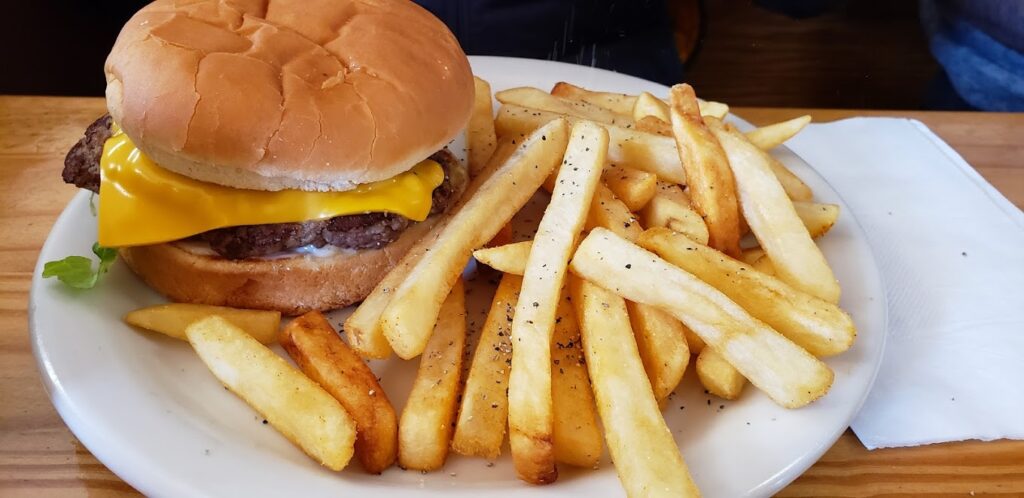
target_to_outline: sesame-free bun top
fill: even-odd
[[[140,149],[165,168],[201,181],[234,187],[261,190],[301,189],[314,191],[343,190],[400,174],[448,143],[465,127],[472,106],[474,85],[466,56],[447,27],[423,8],[406,0],[157,0],[136,13],[123,28],[105,64],[107,106],[114,120]]]

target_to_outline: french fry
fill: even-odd
[[[683,190],[683,186],[663,181],[659,181],[657,185],[657,195],[665,197],[683,205],[690,206],[692,201],[688,193]]]
[[[464,200],[430,244],[429,250],[405,272],[405,279],[395,288],[381,315],[381,327],[391,346],[399,357],[408,359],[419,355],[426,346],[442,303],[474,250],[487,243],[533,195],[544,179],[561,160],[568,138],[568,124],[563,120],[555,120],[539,128],[522,142],[511,156],[491,174],[475,178],[466,192],[469,198]]]
[[[641,224],[625,205],[604,184],[598,184],[585,226],[585,230],[589,231],[595,227],[600,227],[608,229],[629,240],[635,240],[642,232]],[[504,273],[520,275],[524,273],[527,258],[534,242],[530,240],[493,247],[489,247],[476,250],[473,254],[478,261]]]
[[[689,351],[693,354],[699,354],[705,347],[705,343],[702,338],[695,333],[688,327],[680,322],[683,326],[684,336],[686,340]]]
[[[506,223],[492,239],[488,241],[485,247],[493,247],[506,245],[512,243],[513,231],[511,223]]]
[[[637,96],[632,112],[633,120],[638,121],[645,117],[652,116],[666,123],[670,121],[669,109],[666,103],[647,92],[643,92]]]
[[[475,175],[483,169],[489,159],[493,154],[497,145],[497,140],[494,128],[491,88],[488,82],[474,75],[474,103],[466,131],[466,136],[468,163],[470,174]]]
[[[509,104],[561,114],[605,124],[619,125],[623,126],[632,125],[631,113],[624,115],[616,113],[602,107],[580,100],[557,97],[537,88],[525,87],[519,87],[498,92],[494,97],[503,104]]]
[[[394,409],[374,374],[362,358],[343,341],[333,327],[321,313],[313,311],[294,319],[281,331],[280,342],[286,351],[304,373],[340,402],[356,425],[355,454],[366,471],[378,475],[392,465],[397,457],[397,417]]]
[[[707,244],[709,240],[709,230],[702,217],[687,204],[682,204],[668,196],[662,195],[659,190],[659,194],[655,196],[641,212],[641,219],[644,227],[668,227],[689,237],[703,244]]]
[[[773,173],[779,181],[788,196],[794,201],[810,201],[813,197],[813,192],[809,186],[805,183],[782,163],[770,155],[765,156]]]
[[[506,274],[523,275],[525,269],[526,263],[533,245],[533,241],[523,241],[504,245],[474,250],[473,257],[482,263]]]
[[[634,109],[638,96],[617,93],[593,91],[564,82],[558,82],[551,91],[552,95],[588,102],[600,106],[617,113],[628,115]],[[711,116],[722,119],[728,114],[729,108],[726,104],[713,101],[706,101],[698,99],[701,114],[705,116]]]
[[[603,125],[608,131],[610,141],[608,156],[610,162],[650,172],[665,180],[677,183],[685,183],[685,177],[675,143],[669,138],[612,125]],[[572,116],[565,116],[551,112],[527,108],[506,103],[499,109],[495,124],[498,136],[510,136],[528,133],[551,120],[563,117],[573,123],[580,119]]]
[[[673,137],[672,131],[670,123],[653,116],[646,116],[636,120],[634,128],[638,131],[654,134],[667,137]]]
[[[709,245],[730,255],[738,256],[740,252],[740,211],[735,184],[729,162],[724,151],[702,120],[692,87],[682,83],[671,88],[671,105],[672,127],[682,163],[686,173],[687,184],[694,209],[702,216],[709,232]]]
[[[402,468],[428,471],[440,468],[446,460],[455,419],[463,353],[466,336],[466,313],[462,280],[458,279],[443,303],[433,332],[421,358],[417,375],[399,423],[398,436],[399,449],[398,456]]]
[[[777,276],[774,267],[772,266],[770,258],[766,255],[764,255],[751,264],[751,267],[760,272],[773,277]]]
[[[602,435],[597,422],[598,416],[585,361],[577,319],[567,292],[564,288],[556,310],[556,319],[552,342],[552,372],[551,391],[554,417],[553,438],[556,461],[579,467],[594,468],[599,464],[602,452]]]
[[[807,229],[810,236],[815,239],[822,237],[833,227],[839,216],[839,206],[832,204],[822,204],[810,202],[794,201],[793,205],[798,217]],[[745,250],[739,259],[745,263],[753,265],[765,255],[763,249],[757,247]]]
[[[343,324],[350,346],[365,358],[384,359],[391,355],[392,350],[381,325],[381,316],[390,301],[395,290],[402,282],[410,270],[417,264],[432,244],[436,243],[444,223],[429,218],[422,223],[434,223],[430,231],[415,244],[384,277]]]
[[[806,202],[792,202],[797,215],[807,229],[810,236],[815,239],[824,235],[833,227],[837,220],[839,215],[839,206],[834,204],[822,204]]]
[[[637,211],[644,207],[654,196],[657,190],[657,176],[645,171],[611,164],[604,168],[602,175],[602,182],[632,211]]]
[[[795,289],[778,279],[758,271],[713,249],[694,242],[685,236],[663,228],[645,230],[637,243],[716,288],[745,309],[753,317],[762,321],[815,356],[830,356],[844,352],[852,345],[856,332],[852,319],[836,305]]]
[[[573,274],[605,287],[626,299],[664,309],[681,321],[719,353],[745,377],[782,407],[795,408],[806,405],[827,392],[833,380],[833,372],[822,362],[762,322],[756,319],[722,293],[690,274],[607,230],[598,228],[592,231],[579,246],[570,265]],[[591,363],[591,376],[596,376]]]
[[[669,314],[652,306],[630,302],[626,302],[629,318],[643,365],[651,384],[656,399],[660,402],[672,392],[682,379],[690,358],[690,352],[686,342],[683,325]]]
[[[738,259],[744,263],[751,265],[758,260],[765,256],[764,250],[758,247],[753,248],[745,249],[742,253]]]
[[[723,103],[714,101],[707,101],[699,99],[698,100],[701,116],[707,116],[714,117],[718,119],[724,119],[729,111],[729,106]]]
[[[601,126],[591,122],[582,121],[573,126],[571,136],[550,202],[540,222],[524,273],[523,283],[512,326],[513,348],[512,369],[509,381],[509,430],[512,455],[519,478],[529,483],[546,484],[557,479],[553,442],[553,417],[551,391],[551,344],[557,304],[566,270],[566,265],[585,220],[606,159],[605,154],[608,147],[608,135]]]
[[[525,137],[504,137],[497,139],[497,145],[494,151],[487,161],[480,173],[496,170],[498,166],[504,163],[514,153],[521,144]]]
[[[704,348],[697,357],[695,368],[697,375],[701,383],[708,392],[723,399],[732,400],[738,399],[747,380],[721,355],[711,348]]]
[[[190,324],[185,331],[188,340],[200,358],[223,385],[255,409],[273,427],[312,458],[331,470],[342,470],[353,456],[356,436],[356,424],[340,403],[320,386],[251,336],[219,316],[211,316]]]
[[[768,153],[765,157],[769,162],[772,171],[778,179],[786,193],[793,201],[811,201],[813,197],[813,190],[807,185],[787,167],[773,156]],[[725,128],[731,132],[735,132],[734,135],[742,138],[753,144],[749,136],[740,133],[738,129],[729,123],[722,123]]]
[[[207,316],[218,315],[250,335],[263,344],[276,343],[281,313],[276,311],[252,310],[198,304],[178,303],[171,303],[152,306],[131,311],[122,318],[130,325],[161,333],[174,338],[188,341],[184,331],[192,323]]]
[[[559,82],[553,88],[550,93],[555,96],[588,102],[602,107],[618,114],[626,115],[630,115],[635,105],[636,97],[631,95],[607,92],[596,92],[564,82]]]
[[[612,459],[620,480],[630,498],[695,496],[699,494],[677,445],[661,414],[632,333],[625,303],[622,298],[580,278],[570,278],[569,286],[582,333],[583,347],[601,420]]]
[[[522,281],[521,276],[505,274],[499,283],[474,353],[467,377],[451,446],[453,451],[463,455],[478,456],[493,460],[499,456],[507,427],[508,405],[507,388],[512,356],[511,333],[512,317],[517,303]]]
[[[805,115],[796,118],[758,128],[748,132],[745,135],[750,142],[763,150],[769,150],[782,144],[797,134],[811,122],[811,116]]]
[[[740,203],[744,216],[760,245],[770,257],[776,272],[781,279],[796,288],[832,303],[838,303],[840,295],[840,288],[824,256],[811,238],[776,176],[772,173],[767,154],[744,139],[738,132],[729,130],[713,119],[708,118],[709,127],[724,149],[728,157],[740,196]]]
[[[638,220],[623,202],[617,198],[607,186],[599,184],[596,189],[585,227],[587,231],[597,226],[606,228],[630,240],[636,239],[642,231]]]
[[[633,214],[622,201],[615,197],[609,188],[603,184],[598,184],[596,188],[585,226],[585,230],[590,230],[596,227],[602,227],[610,230],[629,240],[635,240],[642,232],[641,225]],[[479,249],[473,252],[473,256],[480,262],[504,273],[523,275],[527,259],[533,246],[533,241],[524,241],[516,243]]]

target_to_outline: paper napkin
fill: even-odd
[[[889,316],[888,342],[883,362],[872,392],[851,427],[867,448],[907,446],[970,439],[1024,438],[1024,214],[988,183],[955,152],[923,124],[915,120],[883,118],[859,118],[810,126],[787,144],[822,174],[842,195],[865,230],[886,287]]]

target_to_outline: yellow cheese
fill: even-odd
[[[432,191],[443,181],[444,172],[438,163],[430,160],[422,161],[407,172],[390,179],[360,186],[354,190],[342,192],[311,192],[292,190],[273,192],[238,189],[198,181],[159,167],[133,145],[130,139],[115,127],[115,134],[105,143],[101,163],[101,178],[98,220],[100,246],[119,247],[160,243],[181,239],[217,228],[234,226],[307,221],[368,212],[390,212],[421,222],[429,215]]]

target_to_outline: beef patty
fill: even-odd
[[[383,247],[395,240],[414,222],[400,215],[381,212],[371,212],[303,222],[238,226],[211,230],[192,237],[191,239],[207,242],[216,253],[227,259],[239,259],[259,257],[311,245],[319,248],[328,245],[351,249],[374,249]],[[99,192],[100,176],[100,161],[104,143],[111,135],[111,117],[105,114],[87,128],[84,136],[67,154],[62,177],[65,182],[95,192]],[[432,193],[431,215],[445,212],[456,200],[456,188],[450,174],[459,167],[457,160],[447,149],[442,149],[429,157],[441,165],[445,173],[444,180]]]

